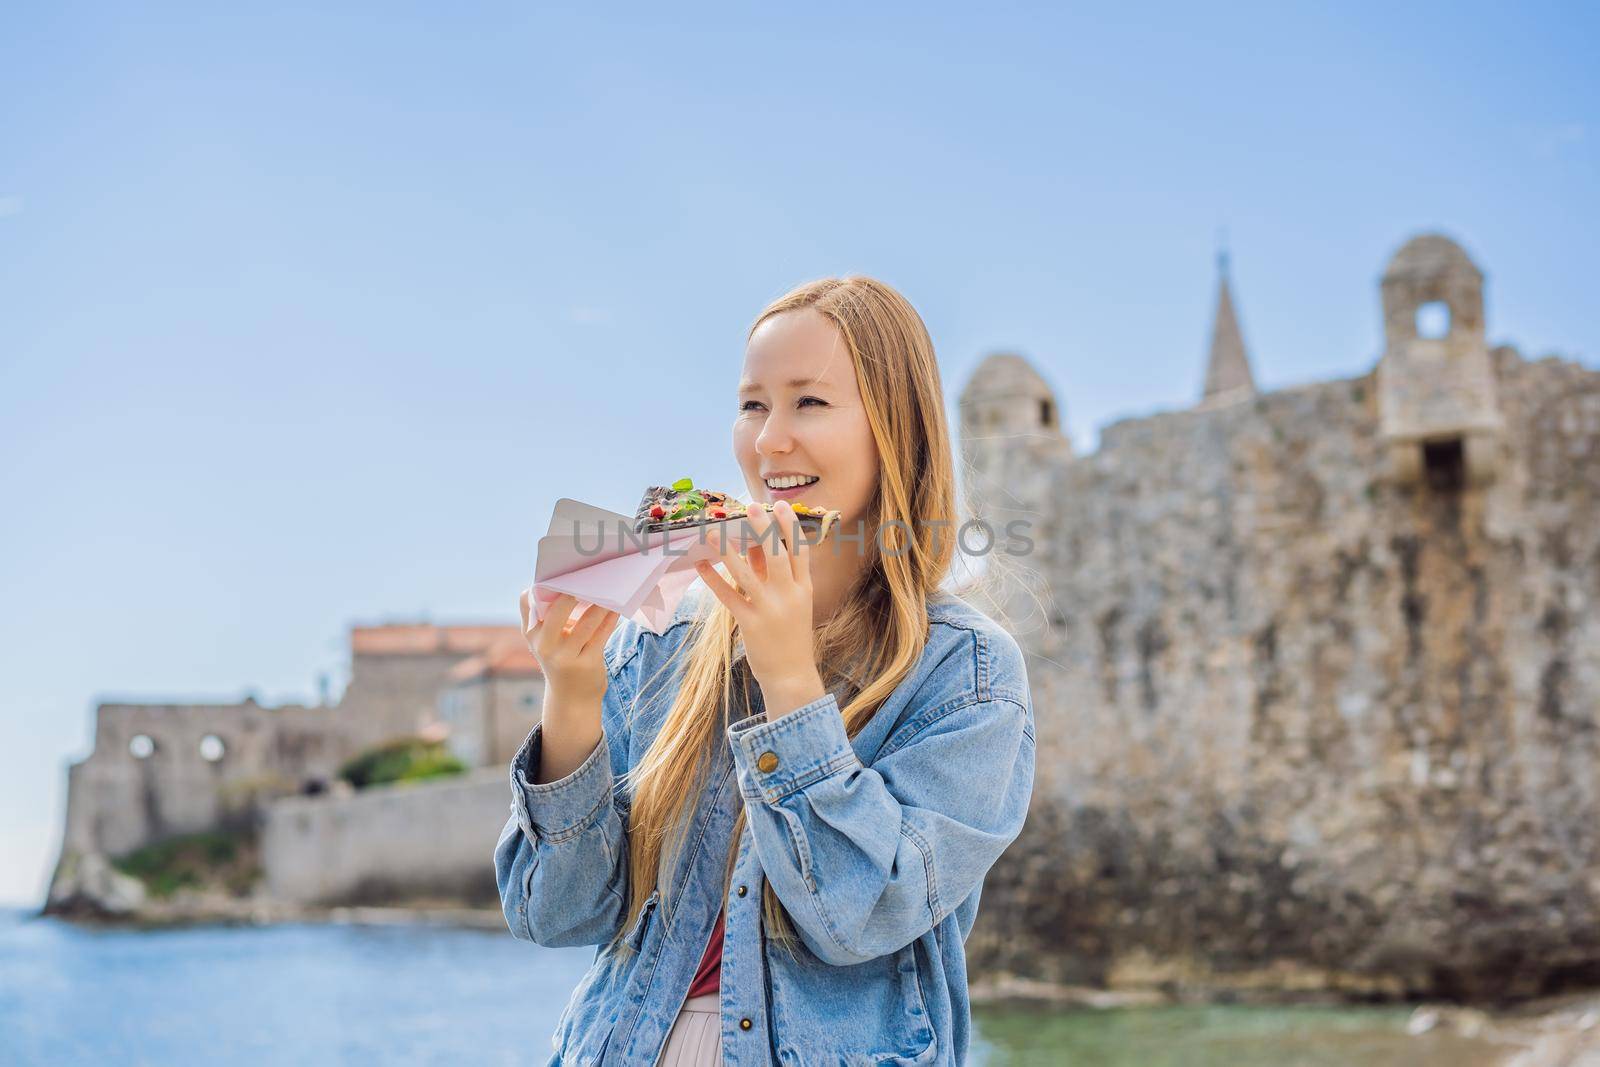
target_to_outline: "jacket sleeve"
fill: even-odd
[[[743,719],[727,729],[761,867],[811,951],[834,966],[860,963],[896,951],[933,929],[977,888],[996,859],[1020,833],[1028,809],[1034,774],[1034,719],[1024,676],[1021,685],[933,698],[935,705],[914,711],[869,766],[863,765],[847,737],[837,698],[830,693],[772,722],[763,714]]]
[[[550,783],[535,784],[542,746],[542,723],[536,724],[510,764],[511,812],[494,849],[496,879],[505,917],[513,937],[552,947],[604,944],[622,923],[627,882],[627,799],[619,783],[627,769],[628,713],[633,697],[631,664],[636,627],[624,620],[607,640],[608,683],[602,703],[602,737],[585,761],[568,775]]]

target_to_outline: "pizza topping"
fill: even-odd
[[[721,491],[696,488],[691,478],[682,478],[667,486],[650,486],[635,516],[635,529],[641,532],[666,531],[741,518],[759,509],[770,515],[775,513],[775,504],[765,502],[745,502]],[[820,523],[825,537],[839,514],[822,507],[792,504],[795,514],[806,519],[807,523]]]
[[[696,511],[703,510],[706,506],[707,502],[700,493],[691,491],[682,496],[677,506],[670,517],[672,519],[677,519]]]

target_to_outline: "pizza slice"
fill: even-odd
[[[652,486],[647,489],[636,513],[634,527],[638,533],[662,533],[743,518],[752,510],[761,510],[772,515],[774,504],[761,502],[748,504],[727,493],[695,487],[690,478],[683,478],[669,486]],[[794,510],[802,528],[820,531],[819,541],[838,523],[840,511],[794,503]]]

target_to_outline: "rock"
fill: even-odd
[[[78,918],[125,918],[135,916],[146,904],[147,894],[142,882],[115,869],[107,857],[99,853],[73,854],[64,857],[51,886],[45,910],[46,914]]]
[[[1413,1011],[1406,1024],[1406,1033],[1411,1036],[1419,1036],[1432,1030],[1439,1024],[1439,1014],[1436,1009],[1420,1007]]]

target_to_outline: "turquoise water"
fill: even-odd
[[[1181,1007],[1072,1011],[983,1007],[976,1009],[974,1061],[989,1067],[1057,1067],[1066,1063],[1099,1067],[1449,1067],[1493,1067],[1504,1062],[1511,1050],[1444,1031],[1413,1038],[1405,1033],[1408,1008],[1185,1006]]]
[[[543,1064],[558,1016],[593,955],[590,948],[544,949],[500,933],[440,927],[315,925],[207,927],[154,931],[92,929],[0,910],[0,1064],[10,1065],[207,1065],[348,1064]],[[1406,1038],[1403,1012],[1311,1009],[1148,1009],[1108,1012],[1043,1012],[1020,1008],[979,1009],[973,1062],[991,1066],[1081,1064],[1099,1067],[1236,1067],[1353,1064],[1470,1067],[1495,1063],[1481,1047],[1445,1037]]]

